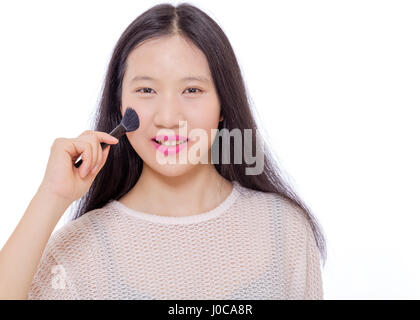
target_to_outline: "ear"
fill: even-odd
[[[220,115],[219,122],[223,121],[224,120],[224,116],[222,115]]]

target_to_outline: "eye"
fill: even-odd
[[[199,93],[204,92],[200,89],[196,88],[188,88],[185,90],[189,92],[187,93]],[[136,90],[136,92],[147,93],[151,93],[150,89],[151,90],[153,90],[153,89],[145,87],[143,88],[139,88],[141,89]],[[145,90],[147,91],[144,91]],[[194,91],[191,91],[192,90]]]
[[[140,91],[144,89],[149,90],[154,90],[150,88],[141,88],[135,91],[138,92],[142,92]],[[151,93],[149,92],[144,92],[147,93]]]
[[[189,88],[185,90],[192,90],[190,89],[197,90],[196,92],[191,92],[191,91],[188,93],[196,93],[200,92],[200,93],[203,91],[197,88]]]

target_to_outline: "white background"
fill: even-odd
[[[237,55],[251,100],[258,115],[257,119],[298,192],[320,220],[327,237],[328,258],[323,274],[325,299],[420,299],[420,231],[419,183],[420,179],[419,125],[420,91],[420,4],[416,1],[213,1],[190,1],[215,19],[226,33]],[[42,180],[53,141],[58,137],[75,137],[91,127],[93,112],[97,106],[106,69],[114,46],[124,29],[140,14],[158,2],[154,1],[7,1],[0,3],[0,72],[2,136],[0,165],[2,169],[0,187],[2,207],[0,218],[0,246],[4,244],[15,228]],[[68,210],[55,229],[61,227],[67,218]]]

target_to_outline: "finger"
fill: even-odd
[[[101,165],[103,157],[103,150],[99,141],[99,138],[98,141],[97,147],[98,151],[98,158],[96,164],[94,165],[99,167]]]
[[[85,131],[78,137],[83,138],[88,138],[92,136],[94,136],[99,142],[99,143],[103,142],[109,144],[116,144],[120,141],[118,139],[109,134],[105,132],[99,131],[88,130],[86,131]]]
[[[110,145],[108,145],[102,150],[101,148],[102,158],[100,162],[98,162],[97,166],[92,169],[91,174],[95,175],[102,169],[105,164],[109,153],[110,147]]]
[[[111,144],[111,143],[113,144],[118,143],[118,139],[109,134],[105,132],[99,131],[89,130],[87,130],[78,136],[80,137],[84,136],[88,136],[94,134],[99,137],[101,142],[105,142]]]
[[[99,139],[100,142],[104,142],[110,144],[116,144],[120,141],[118,139],[109,134],[105,132],[97,131],[95,131],[95,133]]]
[[[75,167],[74,166],[75,161],[80,157],[82,160],[82,165],[74,169],[78,170],[80,177],[83,178],[84,176],[83,174],[89,172],[87,168],[91,165],[92,161],[92,147],[90,143],[78,138],[69,139],[65,138],[60,138],[55,141],[53,147],[54,149],[61,145],[64,150],[68,155],[71,161],[71,166]],[[65,160],[68,161],[68,159]]]
[[[98,156],[98,153],[96,145],[98,144],[98,139],[96,135],[91,131],[88,130],[88,131],[83,132],[80,136],[75,139],[77,139],[85,141],[91,144],[92,148],[91,147],[92,153],[92,159],[91,166],[93,166],[96,164]],[[90,171],[91,167],[89,170]]]
[[[97,169],[99,168],[102,162],[103,154],[103,150],[99,141],[99,138],[97,138],[97,142],[96,146],[97,150],[97,158],[96,163],[93,164],[91,169],[90,174],[95,174],[99,171]]]
[[[88,168],[92,162],[92,147],[90,143],[85,141],[78,138],[68,139],[63,140],[63,147],[70,157],[72,163],[71,164],[74,168],[74,163],[80,156],[82,160],[82,164],[80,167],[76,168],[79,172],[80,177],[83,178],[85,173],[88,172]]]
[[[90,158],[90,162],[88,163],[83,162],[81,167],[79,171],[82,178],[86,177],[86,176],[91,174],[100,170],[102,166],[103,150],[101,144],[103,142],[109,144],[116,144],[120,141],[106,132],[99,131],[87,130],[80,135],[77,139],[88,142],[91,146],[90,151],[91,149]]]
[[[79,137],[91,135],[94,131],[92,130],[86,130],[82,132],[78,137],[79,139]]]
[[[98,137],[97,136],[95,133],[92,133],[91,137],[91,141],[93,153],[93,156],[92,163],[89,169],[89,173],[95,167],[98,162],[99,155],[100,151],[99,152],[98,146],[100,146]]]
[[[65,149],[70,155],[73,162],[75,157],[78,158],[80,154],[82,161],[82,165],[78,168],[80,177],[84,178],[89,171],[92,163],[92,146],[90,143],[79,138],[69,139],[70,143],[66,145]],[[71,164],[74,165],[74,163]]]
[[[102,159],[104,156],[104,149],[102,149],[101,142],[103,142],[109,144],[115,144],[119,142],[120,141],[111,135],[105,132],[97,131],[92,131],[92,133],[95,137],[97,141],[97,148],[96,157],[94,160],[94,162],[90,171],[90,174],[94,174],[99,171],[102,167]],[[107,155],[109,151],[108,149],[107,153]],[[106,162],[106,158],[105,156],[105,160]]]

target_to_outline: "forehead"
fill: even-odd
[[[189,75],[194,74],[210,77],[210,71],[206,57],[202,51],[190,41],[180,36],[171,35],[157,38],[149,39],[141,43],[134,49],[130,53],[127,59],[127,65],[126,74],[127,78],[131,79],[139,74],[146,74],[156,78],[181,78]]]

